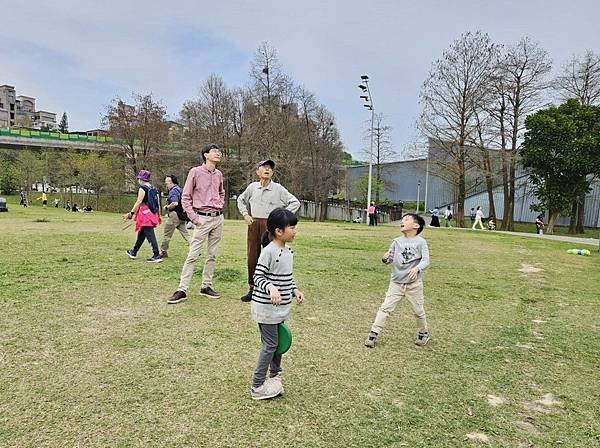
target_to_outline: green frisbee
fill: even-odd
[[[283,322],[278,324],[278,345],[276,350],[276,354],[281,355],[288,351],[292,344],[292,333],[290,328]]]

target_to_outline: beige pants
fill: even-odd
[[[424,305],[423,284],[421,278],[413,283],[403,284],[399,284],[391,281],[384,300],[378,311],[371,330],[379,335],[383,329],[387,318],[394,310],[403,297],[406,297],[411,306],[417,322],[417,328],[421,331],[427,330],[426,316],[424,309]]]
[[[202,288],[212,286],[212,283],[215,267],[218,245],[221,239],[224,222],[224,217],[221,215],[216,217],[198,216],[199,223],[195,227],[190,244],[188,256],[183,266],[178,290],[186,293],[190,284],[196,263],[200,255],[202,245],[207,239],[207,250],[203,273]]]
[[[186,227],[186,222],[179,219],[175,211],[171,211],[168,215],[168,220],[164,227],[164,233],[163,240],[161,246],[161,251],[167,252],[169,247],[170,241],[175,231],[178,230],[182,236],[186,241],[189,245],[191,241],[189,234]]]

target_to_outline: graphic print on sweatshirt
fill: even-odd
[[[412,247],[404,247],[404,248],[401,253],[402,259],[402,264],[404,264],[409,263],[417,258],[416,250]]]

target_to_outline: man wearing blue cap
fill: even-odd
[[[300,203],[296,197],[290,193],[281,185],[272,181],[275,165],[272,160],[263,160],[258,164],[256,173],[259,177],[259,181],[251,183],[237,199],[238,208],[248,226],[247,241],[247,255],[249,292],[240,298],[244,302],[250,302],[252,297],[254,271],[261,251],[261,239],[266,229],[266,223],[269,213],[275,209],[281,207],[285,208],[294,213],[299,209]]]

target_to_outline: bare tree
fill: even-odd
[[[563,65],[561,74],[555,79],[555,87],[564,99],[577,98],[582,105],[596,105],[600,104],[600,55],[595,54],[593,51],[589,50],[583,55],[579,56],[573,55],[567,63]],[[584,233],[585,204],[585,194],[573,201],[572,207],[569,233]]]
[[[133,105],[129,105],[119,98],[114,99],[107,108],[102,121],[115,141],[121,145],[124,155],[129,162],[130,176],[134,179],[139,168],[151,168],[153,158],[168,138],[168,127],[166,119],[166,109],[160,102],[153,99],[152,94],[143,95],[135,93],[132,95]]]
[[[496,45],[492,43],[488,35],[478,31],[474,33],[465,33],[458,39],[443,53],[443,57],[434,63],[421,91],[420,99],[423,109],[420,121],[420,129],[434,144],[435,151],[429,154],[430,161],[437,165],[437,171],[455,186],[457,195],[457,208],[456,217],[458,226],[464,226],[464,203],[466,195],[467,145],[471,137],[476,131],[476,122],[473,111],[480,109],[485,102],[490,78],[495,64]]]
[[[373,128],[373,154],[370,153],[370,145],[362,151],[369,158],[373,157],[372,161],[375,167],[375,178],[378,183],[391,187],[391,179],[386,178],[384,170],[383,164],[390,162],[398,158],[398,154],[394,149],[392,142],[391,135],[392,127],[384,124],[384,116],[376,113]],[[365,134],[365,141],[371,142],[371,128],[369,119],[367,132]],[[375,202],[379,204],[380,198],[380,188],[375,191]]]
[[[544,94],[549,86],[547,76],[551,70],[552,64],[547,52],[536,42],[527,37],[523,37],[515,44],[507,48],[498,68],[497,78],[501,80],[502,97],[500,101],[505,103],[503,138],[505,132],[507,140],[506,145],[502,147],[503,164],[502,169],[504,185],[504,210],[502,228],[506,230],[513,230],[516,170],[518,153],[517,152],[523,139],[524,123],[526,116],[534,112],[545,105]]]

